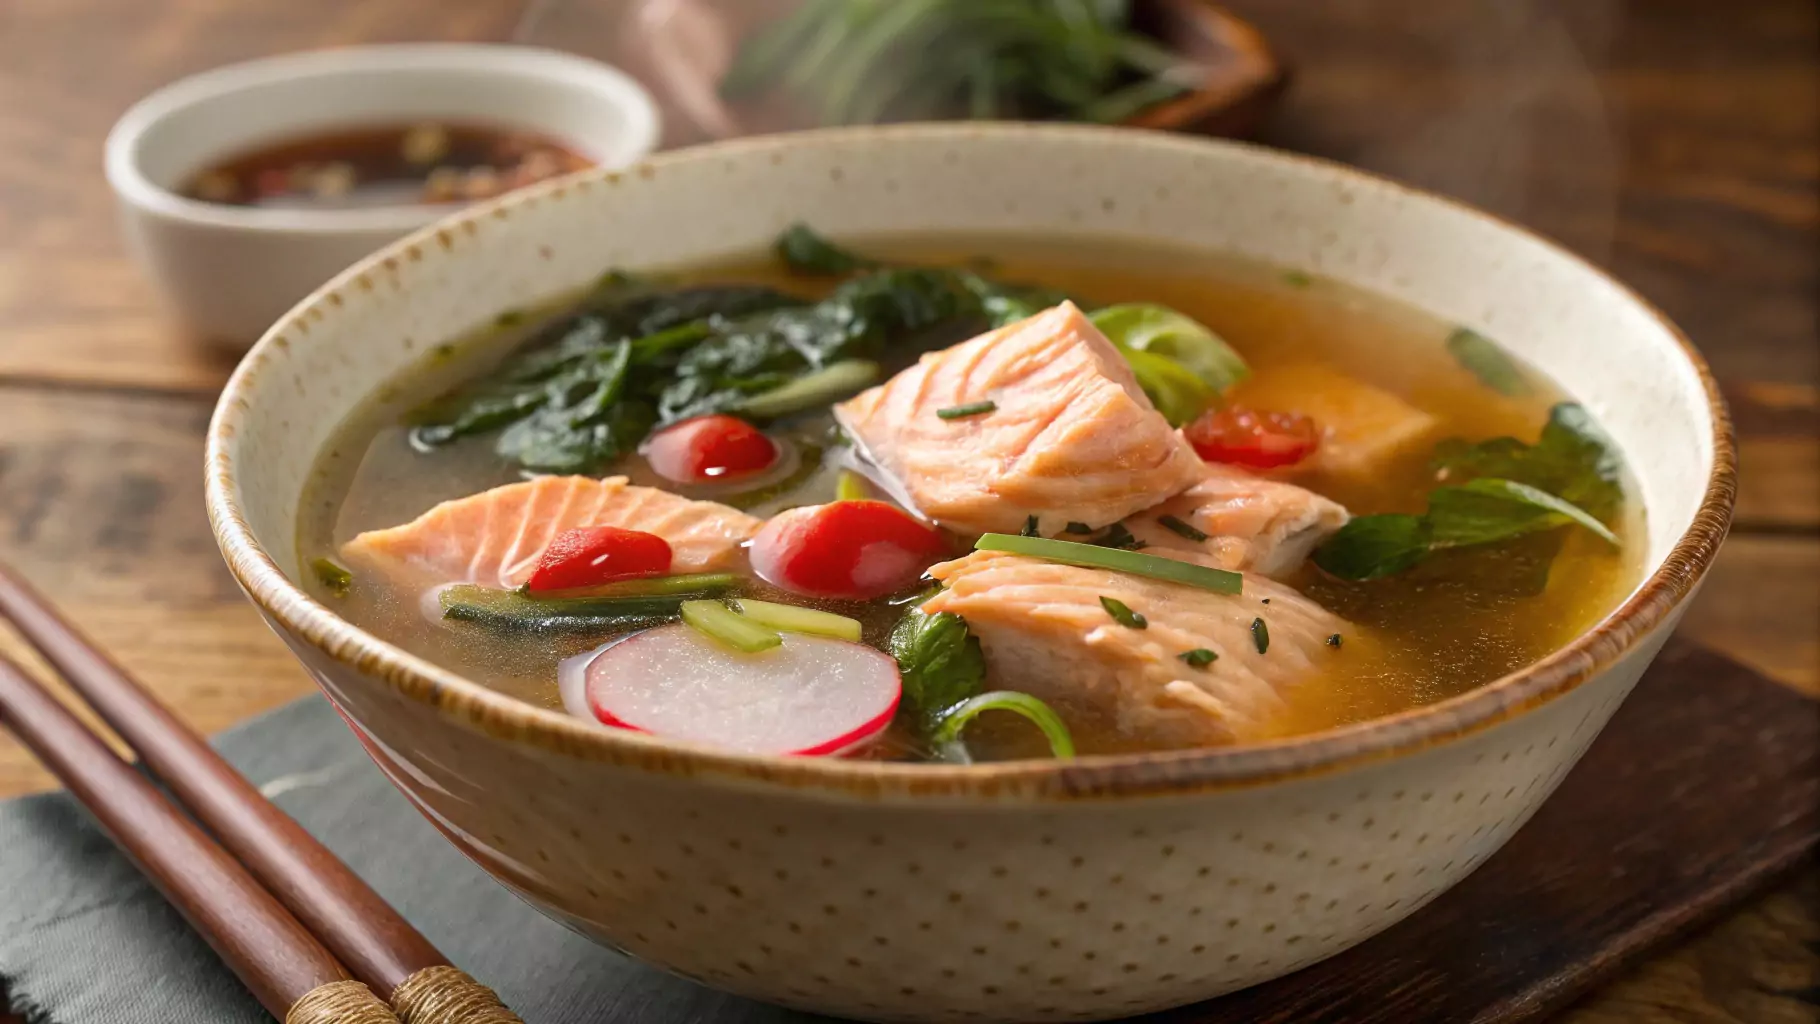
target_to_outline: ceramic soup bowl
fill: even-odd
[[[1124,130],[1025,126],[919,126],[764,137],[672,153],[622,173],[591,172],[480,207],[402,241],[342,274],[276,323],[227,386],[211,429],[206,500],[231,570],[398,786],[464,852],[537,907],[606,945],[705,984],[781,1004],[866,1020],[1098,1020],[1200,1000],[1282,975],[1368,938],[1432,901],[1498,850],[1560,783],[1656,655],[1709,564],[1728,524],[1735,467],[1729,430],[1713,383],[1696,354],[1659,312],[1585,262],[1493,217],[1337,166],[1246,146]],[[1647,507],[1645,578],[1617,611],[1566,648],[1519,672],[1457,698],[1360,725],[1270,745],[1050,762],[941,766],[739,756],[607,729],[518,702],[386,644],[343,620],[297,586],[296,518],[307,475],[337,426],[369,392],[441,341],[583,286],[609,267],[666,266],[754,251],[799,217],[838,237],[884,233],[1069,231],[1221,250],[1332,276],[1493,334],[1582,400],[1627,453]]]

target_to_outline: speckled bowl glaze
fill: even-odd
[[[210,433],[207,504],[229,566],[399,787],[462,850],[534,905],[603,943],[703,983],[789,1006],[875,1020],[1091,1020],[1179,1005],[1276,977],[1369,938],[1445,891],[1498,849],[1570,771],[1663,643],[1726,532],[1735,462],[1720,399],[1698,356],[1655,310],[1589,265],[1533,236],[1472,210],[1340,167],[1251,147],[1123,130],[1011,126],[917,126],[748,140],[668,154],[627,172],[575,177],[475,210],[403,241],[341,275],[283,318],[254,349],[225,390]],[[442,340],[587,283],[608,267],[663,265],[753,251],[798,217],[838,236],[885,232],[1064,230],[1226,250],[1343,279],[1494,334],[1581,398],[1627,451],[1648,508],[1646,578],[1618,611],[1565,650],[1468,695],[1370,723],[1287,742],[1234,749],[961,768],[736,756],[602,728],[516,702],[396,649],[343,621],[297,587],[296,512],[311,463],[362,396]]]

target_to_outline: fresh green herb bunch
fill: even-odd
[[[795,11],[748,38],[721,84],[721,95],[733,101],[779,92],[806,106],[821,123],[831,125],[956,118],[1116,122],[1185,91],[1182,62],[1154,40],[1132,29],[1129,0],[806,0]]]

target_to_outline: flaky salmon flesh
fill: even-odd
[[[1112,723],[1123,735],[1152,746],[1218,745],[1269,738],[1276,732],[1292,701],[1319,698],[1308,691],[1364,640],[1359,630],[1290,589],[1260,576],[1246,575],[1243,593],[1233,596],[1103,569],[1072,566],[996,552],[976,552],[930,569],[945,588],[920,606],[926,613],[952,612],[965,619],[982,644],[992,688],[1018,690],[1063,706],[1082,707]],[[1101,598],[1116,600],[1146,619],[1144,629],[1122,624],[1109,613]],[[1199,668],[1182,656],[1191,651],[1210,651],[1215,658]]]
[[[1124,521],[1131,534],[1146,545],[1145,552],[1180,558],[1223,569],[1278,576],[1294,571],[1315,547],[1349,521],[1346,509],[1329,499],[1304,488],[1223,465],[1209,464],[1201,481],[1183,493]]]
[[[630,485],[626,477],[550,476],[508,485],[439,504],[408,524],[360,534],[342,547],[342,556],[352,563],[377,567],[427,583],[462,582],[511,589],[529,578],[550,541],[568,529],[595,526],[611,526],[657,534],[670,544],[673,552],[672,573],[688,573],[729,568],[741,557],[740,546],[760,529],[763,521],[721,504],[684,498],[655,488]]]
[[[1059,534],[1070,521],[1100,528],[1180,493],[1201,479],[1201,461],[1145,396],[1119,352],[1073,303],[1064,303],[1037,315],[921,358],[914,367],[834,408],[839,423],[889,479],[890,488],[925,516],[958,533],[1019,532],[1033,515],[1045,535]]]

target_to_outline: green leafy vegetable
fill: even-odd
[[[1099,603],[1115,621],[1128,628],[1139,630],[1147,629],[1148,621],[1146,617],[1136,612],[1123,602],[1106,596],[1099,596]]]
[[[1533,446],[1507,436],[1477,443],[1454,440],[1442,441],[1436,448],[1434,464],[1444,480],[1460,477],[1491,477],[1511,480],[1545,491],[1582,509],[1604,522],[1609,522],[1622,502],[1622,463],[1615,445],[1578,403],[1562,403],[1554,406],[1537,442]]]
[[[985,400],[946,408],[938,409],[935,415],[944,420],[955,420],[992,413],[997,410],[996,402]]]
[[[1530,393],[1533,389],[1524,371],[1502,348],[1488,338],[1468,328],[1459,327],[1448,337],[1446,348],[1459,364],[1477,377],[1483,384],[1504,395],[1519,396]]]
[[[350,593],[353,582],[353,576],[350,570],[328,557],[317,557],[310,562],[310,567],[318,582],[334,597],[344,598]]]
[[[801,222],[793,225],[778,237],[774,247],[779,258],[792,272],[815,275],[843,275],[878,266],[876,262],[858,255],[832,243]]]
[[[965,726],[981,713],[991,710],[1009,711],[1020,715],[1036,725],[1048,740],[1053,756],[1059,759],[1069,759],[1075,757],[1075,747],[1069,730],[1058,714],[1045,703],[1029,694],[1011,691],[995,691],[974,696],[943,712],[935,726],[932,737],[938,748],[957,744]]]
[[[1151,304],[1123,304],[1102,308],[1092,313],[1090,319],[1121,351],[1147,353],[1168,358],[1187,368],[1216,394],[1229,390],[1249,376],[1249,367],[1233,348],[1211,330],[1188,316],[1163,306]]]
[[[809,111],[820,125],[965,118],[1118,121],[1183,92],[1189,79],[1180,59],[1133,28],[1126,0],[808,0],[743,41],[720,85],[721,96],[738,102],[777,92]]]
[[[1122,354],[1133,372],[1140,387],[1171,426],[1180,426],[1191,421],[1216,402],[1219,394],[1209,387],[1187,367],[1168,357],[1135,350],[1123,350]]]
[[[952,613],[929,614],[912,605],[889,636],[888,648],[899,664],[904,695],[926,721],[932,721],[943,712],[977,694],[982,688],[986,673],[984,656],[977,638],[973,637],[964,619]]]
[[[1506,479],[1481,478],[1457,487],[1438,488],[1429,498],[1430,543],[1437,547],[1457,547],[1496,542],[1531,532],[1576,523],[1614,546],[1620,542],[1610,529],[1587,512],[1562,499],[1531,486]]]
[[[1158,523],[1178,535],[1193,542],[1200,543],[1210,539],[1210,535],[1187,522],[1173,515],[1163,515],[1158,518]]]
[[[1406,514],[1385,514],[1352,518],[1312,554],[1315,565],[1338,578],[1353,580],[1369,580],[1397,574],[1411,568],[1427,556],[1431,548],[1430,528],[1426,517]]]
[[[1207,648],[1196,648],[1181,653],[1178,657],[1190,666],[1197,668],[1205,668],[1218,659],[1217,653]]]
[[[1163,557],[1056,539],[1034,538],[988,533],[978,539],[975,550],[999,551],[1079,566],[1109,569],[1160,580],[1193,586],[1219,593],[1236,594],[1242,592],[1242,574]]]
[[[1254,620],[1250,627],[1250,631],[1255,647],[1260,655],[1267,653],[1270,641],[1267,623],[1262,617],[1254,618]]]
[[[881,372],[877,363],[858,359],[840,361],[767,391],[742,399],[735,408],[738,412],[761,419],[773,419],[818,408],[846,398],[876,381]]]

